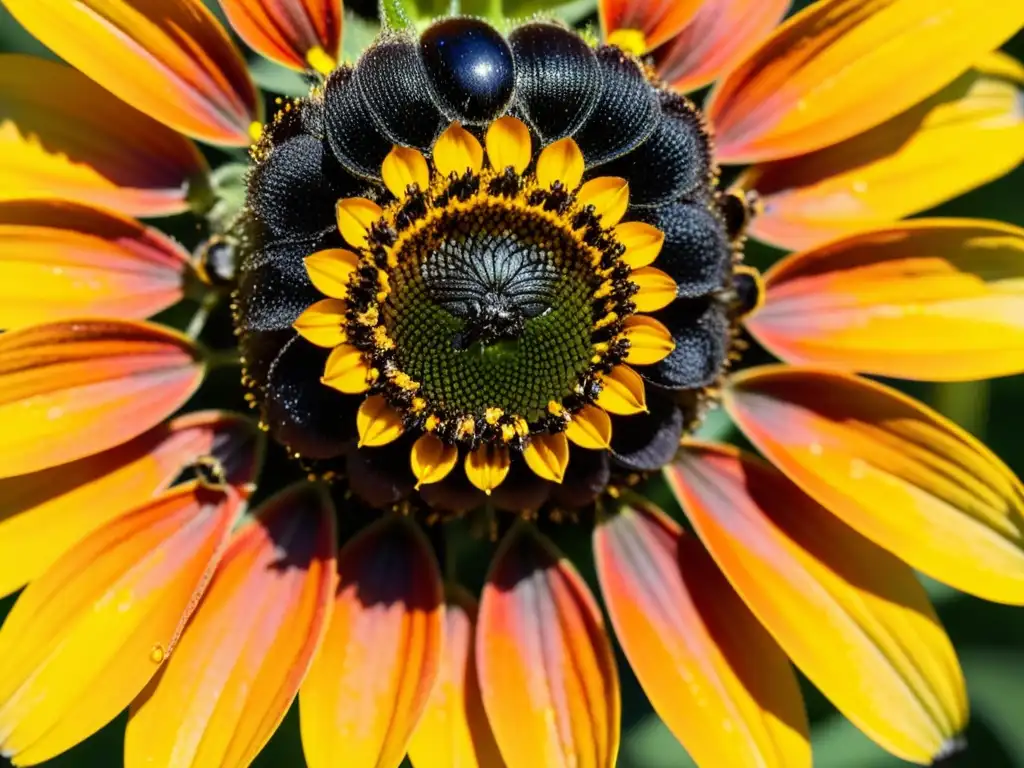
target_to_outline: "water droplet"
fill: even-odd
[[[821,456],[823,452],[823,448],[821,444],[817,442],[809,444],[809,449],[812,455],[817,456]]]
[[[150,651],[150,660],[155,664],[160,664],[166,659],[166,653],[164,647],[160,644],[155,644]]]

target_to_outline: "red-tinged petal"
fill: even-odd
[[[1024,229],[994,222],[967,220],[922,219],[850,237],[782,260],[766,276],[766,304],[746,322],[761,343],[787,362],[911,379],[954,381],[990,378],[1024,371]]]
[[[220,0],[220,4],[233,28],[246,43],[263,55],[287,67],[301,71],[312,69],[325,73],[331,71],[338,59],[342,32],[342,0]]]
[[[188,209],[190,200],[199,200],[209,194],[208,165],[190,140],[128,105],[71,67],[31,56],[5,54],[0,59],[0,199],[63,199],[101,206],[132,215],[152,216],[178,213]]]
[[[482,595],[476,642],[476,660],[484,706],[501,753],[509,768],[609,768],[615,764],[620,734],[620,704],[619,684],[611,646],[595,601],[578,573],[550,542],[527,523],[516,524],[500,545]]]
[[[807,154],[754,167],[737,183],[758,192],[763,210],[752,220],[750,232],[761,240],[791,249],[811,247],[831,239],[894,221],[944,202],[1012,170],[1024,160],[1024,67],[1006,55],[994,53],[935,95],[877,127],[831,147]]]
[[[0,480],[0,596],[11,593],[49,568],[59,557],[87,535],[167,488],[185,469],[206,457],[217,462],[227,480],[244,496],[251,492],[261,459],[262,435],[251,420],[240,415],[203,411],[175,419],[115,448],[71,463],[29,474]]]
[[[444,650],[437,682],[409,744],[409,757],[415,768],[503,768],[503,763],[484,711],[477,676],[474,649],[477,609],[476,603],[464,589],[450,585],[446,591],[445,608]]]
[[[251,125],[261,118],[261,105],[243,59],[213,14],[198,0],[2,0],[10,13],[36,38],[77,69],[127,103],[177,131],[216,144],[244,146],[252,142]]]
[[[640,2],[633,0],[599,0],[599,11],[604,38],[616,43],[616,32],[623,30],[642,32],[644,46],[634,53],[641,53],[654,48],[670,40],[684,28],[697,12],[704,0],[644,0]]]
[[[270,499],[233,536],[208,591],[160,676],[132,706],[125,742],[125,767],[162,766],[169,768],[235,768],[249,765],[276,729],[291,704],[308,669],[328,623],[336,578],[334,510],[324,491],[314,485],[293,485]]]
[[[852,527],[922,571],[961,590],[995,601],[1024,605],[1024,488],[1010,470],[981,443],[925,406],[887,387],[848,375],[813,369],[774,367],[754,369],[734,378],[724,397],[731,416],[762,453],[809,494]]]
[[[335,597],[333,618],[319,653],[300,694],[300,719],[303,747],[310,768],[334,768],[342,759],[346,768],[398,768],[414,729],[427,703],[441,666],[444,625],[442,587],[437,563],[424,534],[408,518],[387,517],[356,536],[343,547],[338,557],[340,583]]]
[[[0,749],[17,765],[32,765],[50,759],[86,738],[117,716],[155,675],[210,574],[238,510],[240,497],[232,491],[211,490],[195,482],[170,492],[97,529],[55,563],[23,592],[0,632]]]
[[[170,238],[129,218],[75,203],[55,201],[0,201],[0,328],[9,329],[72,317],[105,316],[127,319],[145,318],[177,302],[183,295],[186,276],[190,271],[189,254]]]
[[[981,14],[975,0],[822,0],[792,17],[717,85],[706,111],[715,128],[716,155],[720,161],[731,163],[776,159],[809,152],[842,141],[886,121],[943,88],[985,55],[1009,39],[1024,22],[1024,4],[1016,2],[990,3]]]
[[[919,582],[907,566],[842,523],[768,465],[727,447],[689,446],[666,472],[670,485],[714,559],[745,602],[802,671],[856,725],[879,744],[903,759],[929,765],[965,727],[967,718],[966,692],[956,656]]]
[[[151,428],[187,401],[203,377],[205,365],[196,346],[177,332],[147,323],[105,320],[56,322],[6,333],[0,336],[0,438],[0,478],[33,472],[79,459],[119,445]]]
[[[812,765],[807,721],[799,688],[789,661],[728,584],[702,546],[659,510],[647,505],[623,508],[619,513],[600,522],[594,533],[595,558],[602,592],[619,641],[653,708],[700,766],[795,767]]]
[[[760,43],[766,38],[784,16],[790,4],[790,0],[704,0],[697,13],[682,31],[653,53],[657,73],[677,91],[688,92],[708,84],[733,68]]]

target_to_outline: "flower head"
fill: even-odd
[[[244,766],[253,762],[297,696],[304,754],[309,766],[417,766],[614,766],[619,749],[621,705],[611,628],[657,714],[701,766],[809,766],[808,723],[791,661],[860,729],[893,754],[924,765],[962,750],[968,703],[955,652],[911,568],[990,601],[1024,604],[1024,489],[1009,469],[981,443],[921,403],[858,374],[940,381],[976,380],[1024,371],[1024,230],[991,220],[902,219],[1011,169],[1022,160],[1021,65],[994,50],[1024,23],[1024,11],[1009,2],[979,13],[965,0],[819,1],[780,24],[788,2],[602,0],[600,42],[550,18],[505,24],[457,15],[413,25],[400,2],[383,3],[387,27],[353,62],[340,64],[341,3],[324,0],[221,1],[239,37],[273,62],[309,73],[309,94],[277,101],[269,121],[240,51],[199,0],[1,0],[21,23],[75,68],[8,54],[0,68],[0,326],[0,593],[27,586],[0,630],[0,751],[20,766],[48,761],[129,709],[125,765]],[[582,532],[592,537],[596,581],[610,628],[588,584],[556,545]],[[722,407],[762,456],[702,439],[702,422]],[[185,212],[201,220],[187,246],[131,218]],[[797,251],[760,272],[747,262],[750,237]],[[653,503],[660,487],[677,500],[693,533]],[[489,552],[486,578],[467,578],[466,548]],[[718,80],[702,106],[684,94]],[[245,162],[219,163],[232,147],[249,147]],[[202,154],[187,136],[230,149]],[[783,363],[751,367],[766,352]],[[255,419],[230,411],[247,400]]]

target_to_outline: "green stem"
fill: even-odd
[[[205,294],[200,301],[199,306],[190,321],[185,332],[187,337],[194,341],[198,339],[202,332],[213,311],[219,302],[221,295],[213,290]]]

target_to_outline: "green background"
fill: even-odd
[[[972,721],[967,734],[972,752],[961,764],[989,768],[1024,768],[1024,611],[967,597],[929,580],[925,582],[959,654],[967,678],[972,704]],[[1024,475],[1024,376],[988,382],[950,385],[898,385],[949,416],[983,440],[1020,475]],[[623,696],[623,738],[619,765],[623,768],[674,768],[694,765],[649,706],[637,682],[619,654]],[[840,716],[814,689],[805,685],[808,710],[812,722],[815,763],[819,768],[883,768],[907,764],[882,752]],[[932,215],[965,216],[999,219],[1024,226],[1024,167],[1016,172],[927,214]],[[119,767],[125,716],[51,764],[64,768]],[[256,764],[260,766],[303,766],[294,708]],[[283,93],[300,93],[305,89],[301,78],[249,53],[255,78],[267,90]],[[50,55],[42,46],[29,38],[0,6],[0,50]],[[345,51],[350,59],[373,37],[377,25],[365,16],[355,16],[346,14]],[[557,538],[593,584],[588,538],[566,529]],[[556,10],[567,18],[594,23],[592,0],[577,0]],[[484,571],[486,554],[481,551],[478,559],[461,563],[472,583]],[[524,15],[544,7],[541,0],[514,0],[513,15]],[[706,428],[730,440],[736,437],[729,424],[717,417]],[[753,244],[750,255],[759,265],[778,257],[777,253]],[[1019,59],[1024,58],[1024,35],[1018,35],[1005,48]],[[15,598],[0,601],[0,617],[6,613]],[[370,15],[369,3],[359,3],[352,8]],[[979,2],[978,13],[984,12],[984,2]]]

